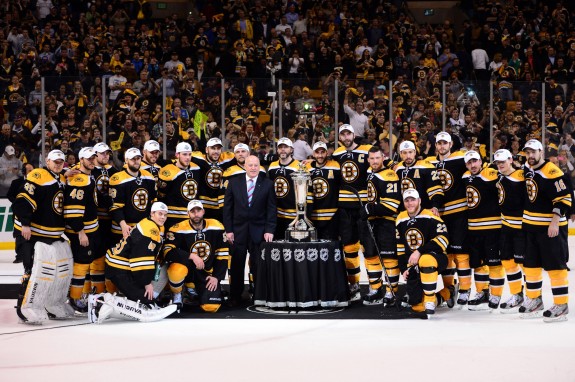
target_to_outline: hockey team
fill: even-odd
[[[404,306],[414,311],[434,314],[438,306],[517,313],[521,318],[542,317],[545,322],[566,321],[568,312],[568,268],[567,219],[571,215],[572,187],[561,170],[545,158],[541,141],[529,140],[523,149],[528,163],[516,169],[510,152],[504,149],[496,151],[490,164],[476,151],[452,151],[452,137],[444,131],[436,135],[435,156],[418,161],[415,143],[403,140],[398,146],[401,163],[392,162],[378,147],[357,143],[353,126],[344,124],[339,127],[340,147],[330,155],[324,142],[313,145],[313,159],[303,162],[311,175],[310,216],[321,239],[340,240],[345,256],[350,301],[361,301],[365,305]],[[91,322],[100,323],[112,317],[146,322],[160,320],[175,312],[185,300],[196,301],[204,312],[216,312],[224,302],[221,285],[228,270],[232,243],[226,242],[222,216],[225,187],[230,178],[244,174],[250,148],[238,143],[232,153],[223,152],[220,138],[209,139],[205,153],[194,152],[187,142],[178,143],[174,160],[162,168],[156,164],[161,146],[155,141],[147,141],[142,152],[132,147],[124,153],[125,165],[119,172],[108,164],[112,150],[103,142],[79,151],[79,165],[63,174],[64,153],[55,149],[47,155],[45,167],[31,171],[13,205],[17,254],[23,258],[24,274],[16,312],[23,322],[33,324],[87,313]],[[283,138],[277,141],[277,156],[270,163],[267,176],[273,181],[277,200],[277,229],[274,237],[280,237],[293,217],[294,199],[285,183],[300,164],[293,157],[293,141]],[[542,299],[542,274],[545,269],[551,281],[553,305],[545,309]],[[360,251],[363,255],[369,283],[368,293],[360,296]],[[172,293],[170,303],[161,305],[158,298],[165,289]],[[406,281],[406,296],[397,296],[400,276]],[[506,279],[511,297],[501,301]],[[439,275],[444,287],[436,292]],[[476,293],[472,297],[472,279]]]

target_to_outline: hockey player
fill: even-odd
[[[341,177],[341,169],[339,163],[334,160],[328,158],[327,147],[325,143],[321,142],[316,142],[312,148],[313,152],[314,161],[309,161],[305,166],[310,173],[313,192],[313,207],[311,211],[311,219],[316,230],[318,239],[333,240],[337,240],[338,236],[338,216],[337,216]]]
[[[567,320],[568,308],[568,276],[566,263],[567,239],[568,230],[566,214],[570,211],[572,200],[570,192],[563,179],[563,172],[554,164],[543,158],[542,144],[533,138],[527,142],[524,149],[527,159],[524,169],[527,195],[522,222],[522,226],[526,234],[526,250],[524,264],[524,269],[526,280],[526,298],[519,310],[521,317],[526,318],[539,316],[542,311],[545,322],[562,321]],[[542,268],[548,272],[551,282],[554,304],[551,308],[543,312],[543,304],[541,296],[542,278]]]
[[[221,207],[218,202],[221,191],[222,182],[224,171],[230,167],[236,164],[236,160],[232,152],[222,152],[222,141],[218,138],[212,138],[207,141],[205,154],[198,152],[192,152],[192,161],[201,168],[203,176],[199,181],[202,183],[201,187],[204,192],[198,196],[203,203],[205,210],[206,218],[212,218],[221,221],[222,217]]]
[[[463,178],[466,184],[466,188],[468,207],[468,239],[470,251],[470,265],[474,270],[475,283],[477,295],[467,301],[469,310],[498,309],[501,297],[505,279],[504,271],[501,262],[499,251],[499,240],[501,229],[501,215],[498,202],[498,190],[496,184],[498,180],[497,170],[490,167],[483,167],[481,156],[477,151],[471,150],[466,152],[464,157],[468,171],[464,174]],[[466,296],[464,291],[460,291],[460,297],[459,302],[463,302]]]
[[[410,188],[416,189],[421,196],[422,208],[431,210],[437,216],[439,216],[439,210],[444,206],[444,194],[440,179],[434,166],[424,160],[416,161],[417,152],[413,141],[404,141],[399,145],[399,150],[402,161],[397,166],[395,170],[400,180],[401,193]]]
[[[35,169],[27,175],[25,184],[13,204],[16,251],[23,259],[24,272],[16,309],[18,315],[23,322],[30,324],[40,324],[51,317],[60,318],[73,317],[74,311],[66,302],[70,282],[72,275],[72,254],[68,243],[61,238],[65,227],[63,212],[65,178],[61,174],[64,164],[65,154],[59,150],[53,150],[46,156],[46,169]]]
[[[239,143],[235,145],[233,150],[234,154],[235,164],[227,168],[224,172],[222,182],[222,188],[218,199],[219,208],[223,208],[224,196],[228,181],[233,177],[239,175],[245,175],[245,162],[248,156],[250,156],[250,150],[249,146],[243,143]],[[264,167],[260,166],[260,173],[265,176],[266,175],[266,171]]]
[[[176,161],[161,168],[159,176],[158,195],[159,200],[164,202],[169,207],[168,219],[166,223],[167,228],[176,223],[187,219],[187,214],[186,209],[189,202],[197,197],[200,193],[200,188],[201,170],[199,166],[191,162],[192,154],[192,149],[189,143],[181,142],[176,147]]]
[[[464,159],[464,152],[460,151],[451,152],[454,145],[450,134],[446,132],[439,132],[436,137],[435,145],[437,156],[428,158],[428,162],[436,167],[436,175],[439,179],[444,193],[444,205],[439,208],[440,214],[448,229],[449,245],[447,253],[448,259],[448,265],[442,276],[444,287],[440,292],[442,298],[450,308],[455,306],[458,287],[463,291],[464,298],[471,287],[471,269],[469,263],[469,255],[466,248],[467,226],[467,209],[466,188],[462,176],[467,170]],[[455,267],[457,267],[459,286],[454,284]],[[461,300],[462,304],[466,304],[468,300]]]
[[[207,312],[215,312],[220,308],[222,301],[221,281],[225,278],[229,254],[228,246],[223,240],[225,230],[222,224],[214,219],[204,219],[205,212],[203,204],[198,200],[191,200],[187,206],[189,219],[178,223],[171,227],[166,236],[166,242],[163,249],[164,259],[168,264],[168,276],[174,303],[182,305],[182,291],[184,284],[188,287],[194,286],[190,294],[198,293],[201,309]]]
[[[74,260],[73,275],[70,287],[70,305],[78,312],[87,313],[87,299],[82,297],[86,276],[90,271],[90,265],[94,260],[94,254],[99,240],[98,231],[98,217],[96,184],[91,174],[95,166],[96,154],[92,147],[83,147],[79,153],[79,167],[80,173],[68,178],[68,183],[64,195],[64,217],[66,225],[65,234],[69,238]],[[103,279],[101,284],[103,288],[104,266],[95,268],[92,276],[96,279]],[[99,292],[103,292],[102,288]]]
[[[446,250],[448,246],[447,229],[443,221],[431,211],[427,209],[422,209],[420,196],[416,189],[410,188],[403,192],[403,202],[405,210],[398,215],[396,221],[397,254],[399,261],[399,267],[407,284],[408,301],[414,311],[434,314],[437,302],[435,292],[437,284],[438,273],[444,270],[447,264]]]
[[[344,124],[339,127],[339,139],[342,145],[331,156],[340,164],[342,179],[339,196],[339,228],[340,240],[344,250],[348,281],[350,285],[350,301],[356,301],[361,298],[359,285],[360,273],[360,261],[358,253],[360,248],[359,211],[361,204],[356,195],[349,188],[356,189],[364,204],[367,200],[367,183],[366,178],[368,166],[367,157],[371,145],[359,145],[354,142],[355,136],[354,128],[348,124]],[[373,271],[377,272],[377,269],[368,269],[368,272]]]
[[[114,247],[108,250],[106,257],[106,277],[111,283],[109,284],[111,291],[118,291],[126,297],[118,297],[109,293],[89,296],[89,321],[95,323],[100,323],[109,318],[118,318],[145,322],[156,321],[166,317],[174,312],[178,308],[174,303],[164,308],[159,308],[155,300],[160,292],[154,290],[153,280],[159,264],[159,257],[161,252],[164,232],[164,224],[167,218],[168,208],[164,203],[154,202],[150,209],[150,216],[143,219],[135,225],[134,229]]]
[[[525,201],[525,181],[523,169],[517,169],[513,167],[512,153],[505,149],[495,151],[494,160],[499,172],[499,180],[496,184],[498,191],[501,214],[502,226],[500,238],[500,257],[506,273],[511,295],[508,300],[500,305],[501,313],[516,313],[523,302],[523,275],[520,267],[523,263],[525,252],[525,233],[522,229],[522,218]]]
[[[153,140],[149,140],[144,143],[143,149],[143,155],[141,167],[142,170],[145,170],[151,173],[157,184],[159,177],[159,172],[161,168],[157,163],[158,159],[160,155],[160,145],[157,141]]]
[[[93,260],[90,265],[90,271],[86,278],[84,293],[90,293],[94,287],[97,293],[102,293],[105,289],[105,279],[104,275],[105,265],[105,255],[107,250],[115,244],[112,239],[111,228],[112,228],[111,217],[109,211],[113,204],[109,189],[109,184],[110,178],[118,171],[109,164],[110,157],[112,153],[111,148],[106,144],[101,142],[94,145],[93,149],[96,154],[95,161],[95,166],[91,173],[91,177],[95,180],[96,188],[96,200],[98,208],[98,238],[93,253]]]
[[[271,163],[268,169],[268,178],[273,181],[277,204],[277,221],[276,230],[274,237],[279,238],[284,237],[289,224],[295,219],[297,215],[295,202],[296,198],[293,180],[291,176],[294,172],[299,171],[300,161],[293,159],[293,143],[289,138],[283,137],[278,140],[277,149],[279,159]],[[312,210],[313,197],[310,192],[307,197],[308,203],[308,212]]]
[[[157,195],[156,183],[152,175],[147,171],[140,169],[142,156],[140,152],[137,148],[130,148],[124,153],[125,161],[125,165],[123,169],[115,174],[110,179],[110,195],[113,201],[113,205],[110,209],[110,214],[112,217],[112,224],[113,242],[116,243],[123,239],[128,237],[132,228],[140,221],[149,216],[150,208]]]
[[[395,238],[395,220],[397,216],[400,201],[399,180],[395,172],[384,167],[384,154],[379,147],[369,148],[368,161],[370,165],[367,178],[367,202],[360,211],[361,220],[366,224],[373,224],[373,237],[367,225],[361,229],[361,241],[364,247],[364,256],[370,287],[369,293],[363,297],[363,305],[372,305],[384,303],[392,306],[395,302],[393,297],[397,289],[399,278],[399,270],[396,250],[397,244]],[[382,285],[382,271],[387,272],[390,283],[385,294]],[[376,246],[381,251],[377,254]]]

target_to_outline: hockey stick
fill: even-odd
[[[397,309],[401,311],[401,304],[394,290],[388,275],[387,270],[382,260],[382,265],[385,282],[386,282],[394,299]],[[374,233],[373,228],[369,221],[366,221],[366,224],[375,248],[381,260],[381,253]],[[360,204],[361,208],[365,208],[365,205],[363,203],[358,191],[354,188],[350,186],[345,185],[341,187],[348,190],[354,194],[357,198]]]

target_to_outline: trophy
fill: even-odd
[[[306,217],[307,201],[307,195],[311,177],[310,173],[306,170],[304,165],[300,163],[298,171],[293,172],[291,175],[294,183],[294,187],[296,203],[296,208],[297,216],[289,225],[286,231],[285,236],[286,241],[295,242],[302,242],[317,241],[317,232],[310,220]]]

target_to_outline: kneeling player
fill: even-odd
[[[182,301],[181,292],[185,282],[187,289],[194,289],[199,294],[200,306],[205,312],[216,312],[220,307],[223,299],[220,284],[226,273],[229,251],[223,240],[225,230],[222,224],[214,219],[204,219],[205,210],[202,203],[198,200],[191,200],[187,207],[189,219],[178,223],[171,227],[166,236],[166,243],[164,247],[164,257],[168,265],[168,276],[171,290],[174,295],[173,302],[181,305]]]
[[[414,311],[420,312],[424,311],[428,314],[434,314],[437,302],[435,292],[439,272],[443,271],[447,265],[446,250],[448,246],[447,230],[443,221],[429,210],[421,208],[421,200],[416,189],[407,189],[403,194],[404,205],[406,210],[400,213],[396,220],[397,251],[399,260],[399,266],[407,285],[408,300]],[[408,252],[412,253],[407,257]]]
[[[152,205],[150,218],[145,218],[138,223],[126,238],[122,239],[117,245],[106,253],[106,278],[113,284],[107,283],[108,287],[116,287],[126,298],[120,298],[108,293],[89,296],[89,315],[90,321],[100,323],[109,318],[119,318],[147,322],[156,321],[166,317],[177,309],[177,305],[170,305],[164,308],[158,308],[155,299],[160,291],[154,291],[153,281],[155,272],[158,266],[158,258],[162,245],[164,229],[163,225],[167,219],[168,209],[164,203],[157,202]]]

